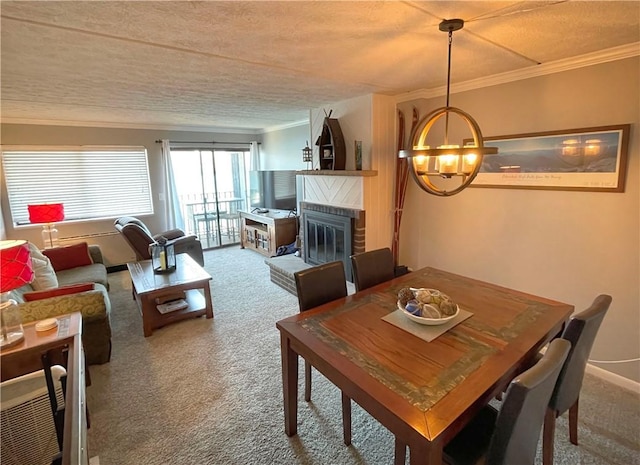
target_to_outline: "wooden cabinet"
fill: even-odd
[[[321,134],[318,140],[320,167],[321,170],[344,170],[346,161],[346,148],[344,138],[338,120],[334,118],[325,117]]]
[[[288,210],[270,210],[265,213],[254,213],[247,211],[239,211],[242,223],[241,240],[241,247],[254,250],[268,257],[275,256],[278,247],[290,244],[294,242],[298,233],[298,218]]]

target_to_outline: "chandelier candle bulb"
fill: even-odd
[[[462,173],[466,174],[467,175],[471,173],[474,169],[476,165],[477,159],[477,154],[473,153],[469,154],[467,154],[463,155],[462,160]]]
[[[418,157],[414,157],[414,163],[415,167],[418,172],[427,172],[428,168],[429,161],[429,157],[427,156],[416,156]]]
[[[438,163],[438,172],[442,175],[452,175],[458,173],[459,156],[455,154],[459,146],[457,145],[443,145],[438,147],[438,149],[452,149],[452,153],[446,153],[441,155],[437,157]]]

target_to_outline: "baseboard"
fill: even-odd
[[[586,372],[615,385],[631,391],[635,393],[640,393],[640,383],[634,381],[601,368],[588,363],[586,365],[585,372]],[[543,354],[546,350],[546,346],[539,351]]]
[[[606,381],[631,391],[635,393],[640,393],[640,383],[634,381],[598,367],[587,363],[586,368],[586,372],[593,375],[598,377]]]

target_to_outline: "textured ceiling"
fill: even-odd
[[[578,56],[640,41],[640,2],[596,1],[431,1],[423,2],[233,1],[221,2],[45,1],[4,1],[0,2],[1,25],[1,113],[3,122],[27,121],[159,127],[242,128],[252,131],[307,120],[310,109],[369,93],[397,95],[411,91],[442,87],[446,81],[447,36],[437,28],[443,18],[462,18],[466,21],[464,29],[453,34],[452,82],[462,82]]]

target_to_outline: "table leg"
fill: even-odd
[[[290,339],[285,335],[281,333],[281,350],[282,366],[283,388],[285,431],[288,437],[297,434],[297,407],[298,373],[298,354],[291,349],[290,344]]]
[[[442,465],[442,444],[437,440],[431,444],[423,440],[418,444],[413,444],[409,446],[410,454],[410,465],[435,465],[433,464]]]
[[[140,300],[141,311],[142,315],[143,325],[143,332],[145,337],[152,336],[153,330],[150,312],[155,310],[155,305],[154,300],[150,300],[148,296],[138,296]]]
[[[210,287],[209,282],[206,282],[204,286],[205,299],[206,307],[206,319],[210,319],[214,317],[213,312],[213,307]]]

